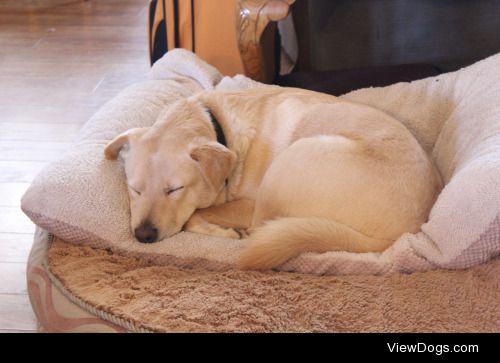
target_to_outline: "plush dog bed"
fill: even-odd
[[[390,284],[385,292],[399,289],[393,283],[409,284],[418,277],[440,280],[445,286],[433,286],[434,294],[429,293],[429,301],[446,301],[451,314],[467,309],[479,309],[487,312],[490,324],[476,317],[462,327],[447,315],[444,325],[436,322],[422,326],[411,320],[415,330],[468,330],[493,330],[492,325],[499,329],[498,305],[488,299],[499,289],[486,292],[478,291],[478,301],[461,300],[455,307],[452,289],[458,289],[457,282],[486,267],[481,266],[467,271],[430,271],[437,269],[466,269],[487,262],[500,253],[500,121],[500,54],[459,71],[418,81],[356,91],[341,97],[376,107],[401,120],[415,136],[436,164],[446,185],[432,209],[428,222],[415,234],[404,234],[386,252],[359,254],[332,252],[322,254],[306,253],[280,266],[278,270],[319,275],[376,275],[428,271],[424,274],[358,277],[369,281],[366,291],[375,291],[380,284]],[[204,273],[217,281],[244,281],[244,276],[257,279],[248,286],[258,292],[263,280],[276,278],[284,287],[312,284],[317,290],[305,288],[300,299],[288,290],[277,289],[278,297],[309,300],[308,296],[325,294],[325,310],[334,314],[338,296],[333,289],[324,291],[323,282],[357,281],[355,277],[324,277],[298,274],[238,272],[233,269],[234,261],[245,244],[245,240],[234,240],[184,233],[151,245],[139,244],[131,234],[125,181],[120,163],[103,160],[103,149],[108,140],[129,128],[151,126],[162,111],[177,100],[205,89],[234,89],[263,86],[244,77],[222,78],[219,72],[187,51],[177,50],[169,53],[152,67],[151,80],[131,87],[101,109],[86,125],[71,150],[41,172],[23,198],[22,209],[38,226],[72,244],[54,243],[54,251],[79,255],[102,253],[91,248],[109,251],[98,258],[110,258],[119,270],[137,258],[138,268],[155,265],[161,277],[176,280],[158,282],[167,285],[176,282],[200,281],[200,296],[207,293],[210,279],[200,278]],[[159,324],[141,325],[141,319],[128,314],[125,320],[116,319],[123,313],[109,302],[133,296],[124,290],[125,297],[115,296],[108,301],[99,279],[118,278],[102,275],[80,291],[76,278],[70,278],[75,269],[63,268],[62,262],[49,258],[45,268],[30,269],[30,281],[51,281],[63,295],[92,312],[104,311],[102,317],[116,324],[109,329],[135,324],[130,329],[170,330],[175,329],[198,330],[245,330],[247,325],[253,330],[342,330],[339,325],[332,325],[307,315],[306,310],[296,310],[310,317],[312,323],[297,323],[290,309],[274,310],[278,317],[272,323],[238,325],[217,324],[214,319],[191,326],[182,320],[178,325],[168,317]],[[181,316],[191,301],[191,312],[208,317],[215,305],[209,305],[208,300],[180,294],[173,297],[166,311],[176,306]],[[413,330],[402,321],[392,325],[383,319],[378,322],[388,330]],[[46,313],[48,298],[33,300],[38,316]],[[359,300],[353,289],[341,300],[368,306],[365,299]],[[471,296],[474,283],[466,286],[465,296]],[[257,304],[270,304],[266,299],[260,300],[251,295]],[[368,324],[356,326],[355,330],[370,330]],[[477,277],[494,285],[489,271],[486,278]],[[139,311],[147,310],[137,302],[131,304]],[[279,323],[280,313],[288,317],[285,323]],[[374,312],[389,314],[380,305]],[[30,296],[38,288],[35,283],[30,290]],[[495,270],[495,260],[486,268]],[[47,328],[51,319],[41,319]],[[233,305],[241,316],[245,311]],[[113,271],[111,262],[104,270]],[[408,306],[407,315],[416,308]],[[448,291],[450,295],[440,295],[440,291]],[[217,295],[214,300],[227,301]],[[378,299],[377,304],[389,303]],[[154,295],[155,288],[147,290]],[[68,262],[77,266],[79,261]]]
[[[444,271],[440,270],[409,274],[398,273],[385,276],[319,276],[280,272],[246,272],[235,270],[220,272],[208,272],[204,269],[187,270],[170,266],[157,265],[142,259],[119,256],[104,250],[70,244],[38,230],[30,260],[28,272],[29,293],[35,311],[43,330],[65,332],[85,331],[118,332],[189,332],[402,332],[496,332],[500,327],[500,258],[466,270]]]
[[[485,262],[500,252],[500,102],[500,54],[458,71],[410,83],[400,83],[383,88],[362,89],[341,97],[374,106],[392,115],[406,125],[437,165],[446,185],[432,209],[427,223],[415,234],[405,233],[385,252],[359,254],[342,252],[306,253],[280,266],[279,270],[319,274],[377,274],[422,271],[438,268],[465,268]],[[117,253],[145,258],[159,263],[181,267],[194,267],[220,271],[231,268],[245,244],[245,240],[232,240],[188,233],[181,233],[154,244],[139,244],[131,233],[128,199],[122,167],[118,162],[104,160],[103,149],[108,141],[131,127],[146,127],[152,125],[159,115],[174,102],[204,89],[223,89],[257,87],[263,86],[241,76],[223,79],[219,72],[188,51],[176,50],[169,53],[152,67],[151,80],[130,87],[102,108],[83,128],[78,140],[68,152],[41,172],[23,197],[21,208],[35,223],[66,241],[101,248],[108,248]]]

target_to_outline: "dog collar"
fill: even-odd
[[[220,124],[213,114],[209,109],[208,112],[210,119],[215,131],[217,139],[217,142],[227,147],[227,144],[226,139],[224,133]]]
[[[224,133],[220,124],[216,118],[210,110],[207,110],[212,124],[214,128],[214,130],[216,134],[217,142],[221,144],[227,148],[227,144],[226,139]],[[227,188],[229,183],[229,179],[225,179],[224,185],[225,193],[225,202],[229,201],[228,200],[228,192]]]

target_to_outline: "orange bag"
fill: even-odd
[[[183,48],[191,50],[204,60],[217,68],[225,75],[232,76],[239,73],[243,73],[243,67],[237,45],[236,36],[235,11],[236,7],[235,0],[151,0],[149,8],[149,33],[150,59],[152,64],[169,50],[176,48]]]

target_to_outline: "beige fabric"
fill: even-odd
[[[142,260],[111,255],[105,251],[76,246],[57,240],[50,247],[48,255],[50,271],[58,277],[72,294],[100,309],[140,327],[156,331],[179,332],[257,332],[262,331],[287,332],[497,332],[500,328],[500,278],[500,259],[465,271],[434,271],[408,275],[327,277],[286,273],[265,273],[231,270],[224,272],[209,272],[197,269],[188,271],[164,266],[157,266]]]
[[[93,314],[75,304],[56,287],[50,277],[45,265],[49,241],[49,237],[46,232],[37,227],[35,232],[33,245],[28,260],[26,272],[26,278],[27,286],[30,302],[37,319],[39,332],[123,332],[127,330],[121,326],[115,325],[109,321],[98,318]]]
[[[411,83],[402,83],[384,88],[359,90],[343,97],[380,108],[403,122],[434,158],[447,184],[431,212],[430,219],[418,234],[405,234],[391,247],[383,253],[356,254],[341,252],[331,252],[323,254],[304,254],[284,264],[280,270],[319,274],[376,274],[421,271],[437,268],[466,268],[486,261],[500,252],[500,71],[500,54],[457,72]],[[221,78],[221,74],[186,50],[176,50],[169,53],[152,68],[151,77],[156,79],[130,87],[100,110],[84,128],[76,145],[58,161],[46,168],[36,179],[22,199],[22,208],[35,223],[67,241],[111,250],[121,254],[139,256],[160,263],[186,267],[206,268],[220,271],[230,268],[245,242],[185,233],[151,245],[138,243],[130,233],[128,203],[123,172],[118,162],[104,161],[102,152],[106,142],[128,128],[151,125],[162,109],[181,97],[186,97],[203,88],[227,89],[253,87],[257,84],[241,76]]]
[[[422,226],[423,236],[433,241],[425,244],[417,243],[413,236],[403,237],[398,242],[407,240],[418,253],[439,266],[454,268],[463,268],[479,263],[500,252],[500,102],[500,53],[459,71],[411,83],[402,83],[381,89],[367,89],[354,92],[345,96],[351,100],[375,106],[393,115],[405,124],[432,155],[447,185],[438,198],[427,223]],[[480,246],[484,253],[472,253],[473,246]]]

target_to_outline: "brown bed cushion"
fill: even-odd
[[[139,327],[153,331],[240,332],[301,332],[306,331],[335,332],[494,332],[500,329],[500,310],[497,305],[500,300],[500,257],[480,266],[461,271],[435,270],[422,273],[404,274],[399,273],[383,276],[319,276],[281,272],[265,273],[233,270],[217,272],[196,269],[182,270],[174,267],[160,266],[138,259],[113,255],[106,251],[73,245],[55,238],[48,250],[48,267],[70,293],[97,309],[114,315]]]

